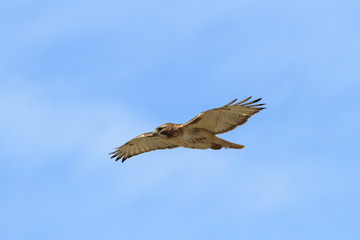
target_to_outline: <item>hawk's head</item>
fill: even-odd
[[[154,135],[158,135],[158,134],[162,135],[169,136],[173,135],[173,132],[176,130],[175,127],[177,124],[169,123],[165,123],[167,124],[164,124],[156,128],[153,133]]]

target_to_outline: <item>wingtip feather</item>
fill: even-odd
[[[247,103],[243,104],[243,106],[247,106],[254,103],[258,102],[263,99],[261,98],[259,98],[255,100]]]
[[[247,98],[235,104],[235,105],[239,105],[247,101],[253,97],[251,96]]]
[[[229,103],[222,107],[226,107],[229,106],[238,100],[236,99],[238,98],[235,99]]]

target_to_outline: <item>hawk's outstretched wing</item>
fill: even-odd
[[[236,127],[246,123],[249,118],[253,115],[265,108],[261,107],[265,104],[254,104],[261,100],[261,98],[255,100],[250,102],[246,102],[252,97],[249,97],[244,100],[240,102],[236,103],[236,99],[222,107],[209,110],[201,113],[197,116],[188,122],[184,124],[184,127],[195,128],[202,128],[207,130],[215,134],[220,134],[235,129]]]
[[[159,149],[163,149],[179,147],[179,146],[169,141],[167,137],[162,135],[154,134],[151,132],[145,133],[131,140],[120,147],[116,148],[116,151],[112,152],[112,158],[116,157],[116,161],[122,158],[123,163],[126,159],[139,154]]]

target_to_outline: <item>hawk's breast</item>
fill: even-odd
[[[193,134],[185,133],[183,136],[183,146],[189,148],[202,149],[206,149],[210,147],[211,145],[211,144],[208,137],[199,133]]]

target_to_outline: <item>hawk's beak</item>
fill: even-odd
[[[157,135],[158,134],[158,130],[156,129],[153,131],[153,135]]]

